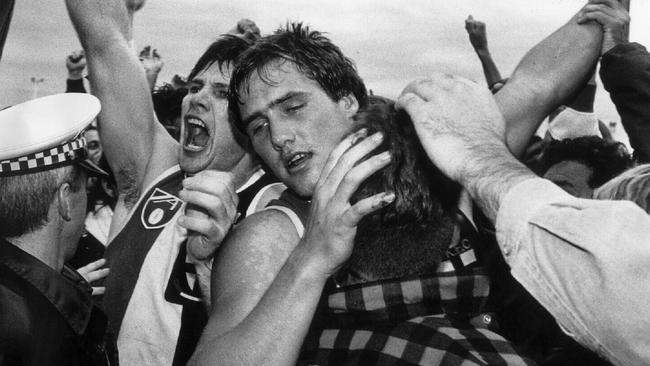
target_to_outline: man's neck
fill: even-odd
[[[254,173],[256,173],[261,168],[259,161],[253,155],[249,153],[242,154],[242,156],[231,168],[229,172],[233,174],[234,178],[233,182],[237,190],[246,183]]]
[[[58,272],[62,270],[64,263],[64,257],[57,233],[53,225],[47,224],[45,227],[18,237],[6,238],[7,241],[44,263]]]

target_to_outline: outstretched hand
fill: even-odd
[[[191,177],[186,178],[183,182],[183,188],[179,193],[179,197],[188,204],[185,214],[179,218],[179,225],[188,230],[187,252],[193,264],[210,260],[228,233],[237,218],[238,197],[234,186],[232,173],[213,170],[204,170]]]
[[[601,55],[605,53],[615,46],[619,44],[628,42],[630,16],[628,12],[622,4],[617,0],[589,0],[589,3],[579,11],[577,20],[580,25],[589,21],[595,21],[602,25],[604,31],[601,51]]]
[[[432,162],[444,173],[453,180],[463,183],[465,163],[482,149],[487,149],[491,146],[503,146],[505,138],[505,122],[489,90],[469,80],[456,76],[437,73],[426,79],[417,80],[409,84],[400,95],[396,106],[405,110],[410,115],[421,143]]]
[[[77,80],[82,78],[84,69],[85,69],[87,63],[83,49],[79,51],[75,51],[66,57],[66,67],[68,71],[68,79]]]
[[[470,42],[475,50],[478,52],[481,51],[488,51],[486,28],[485,23],[474,19],[470,14],[465,21],[465,28],[469,36]]]
[[[311,204],[309,217],[304,235],[300,245],[309,246],[313,257],[318,260],[318,269],[325,276],[331,276],[348,259],[352,252],[354,239],[358,223],[365,216],[391,203],[395,197],[394,192],[382,192],[361,200],[352,205],[349,200],[363,181],[376,172],[390,163],[391,157],[388,152],[383,152],[363,160],[363,158],[381,144],[383,137],[380,132],[366,138],[367,131],[363,129],[346,137],[330,154],[315,189]]]

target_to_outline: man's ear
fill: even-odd
[[[58,211],[60,216],[66,221],[70,221],[72,217],[71,218],[71,213],[73,204],[72,199],[72,193],[71,188],[69,183],[65,182],[59,186],[56,193],[58,205]]]
[[[339,104],[343,109],[346,114],[346,116],[350,118],[357,114],[359,107],[359,103],[355,95],[351,93],[345,96],[344,96],[339,100]]]

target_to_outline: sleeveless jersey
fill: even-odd
[[[176,224],[176,220],[185,210],[185,203],[177,197],[185,175],[178,165],[162,173],[143,194],[131,212],[126,224],[107,248],[106,256],[111,272],[106,282],[104,305],[109,321],[109,332],[117,336],[120,364],[127,365],[139,365],[158,364],[162,365],[185,364],[193,352],[203,327],[207,320],[207,314],[198,294],[193,275],[194,266],[185,262],[187,231]],[[260,170],[250,178],[248,182],[237,191],[239,197],[238,221],[255,210],[258,200],[267,189],[275,183],[276,179]]]

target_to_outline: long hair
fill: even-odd
[[[384,141],[371,155],[387,150],[392,154],[392,163],[364,181],[352,198],[351,203],[384,191],[393,191],[396,197],[393,203],[362,219],[358,227],[353,253],[343,270],[346,275],[371,277],[377,279],[386,279],[434,273],[450,243],[454,225],[453,217],[460,193],[460,186],[448,178],[430,161],[419,141],[410,118],[406,112],[395,110],[393,101],[383,98],[371,96],[368,107],[356,116],[357,129],[367,127],[369,134],[379,131],[384,132]]]

